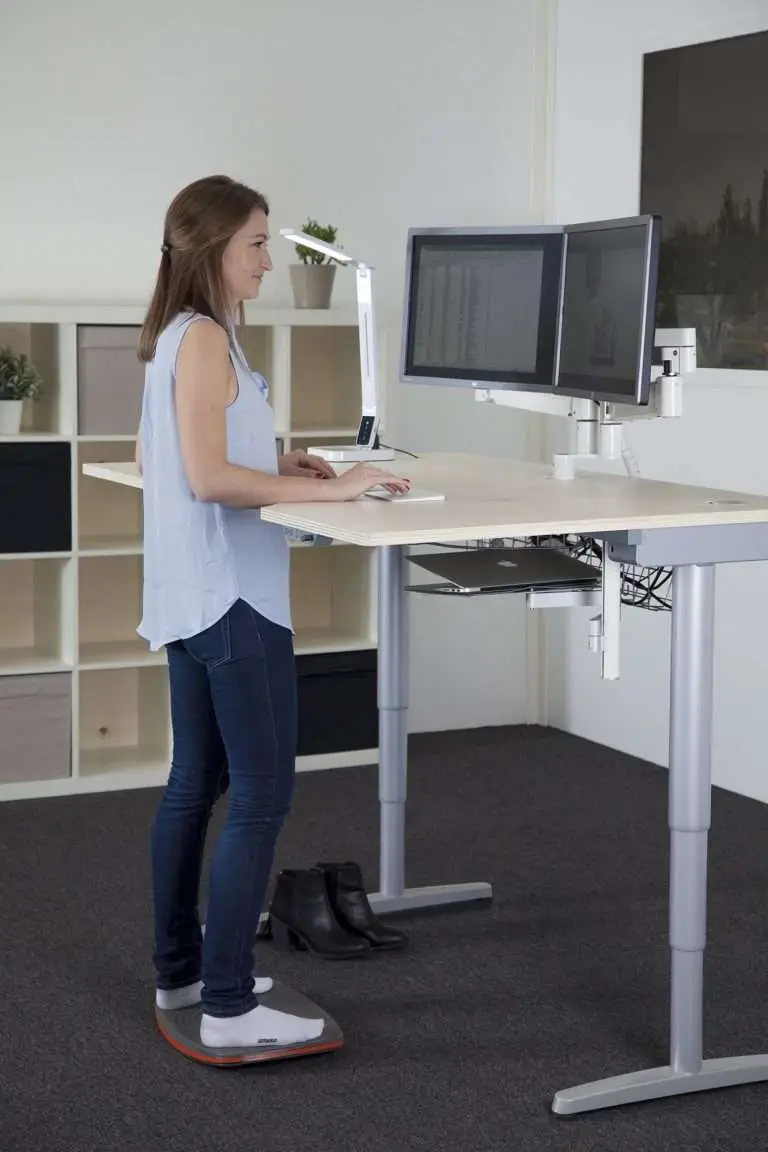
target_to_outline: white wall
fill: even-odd
[[[561,0],[558,25],[552,198],[554,218],[560,221],[628,215],[639,208],[642,74],[642,53],[768,29],[768,10],[763,0],[679,0],[674,4],[651,0],[637,6],[617,5],[614,0]],[[588,738],[666,765],[670,616],[625,609],[622,634],[622,674],[618,683],[601,682],[597,660],[586,651],[586,614],[569,620],[550,618],[547,624],[548,720]],[[628,439],[643,474],[659,478],[768,493],[768,455],[765,450],[765,430],[768,426],[768,374],[702,371],[685,394],[685,416],[680,422],[632,427]],[[766,760],[768,677],[768,565],[723,566],[718,573],[713,768],[715,782],[732,790],[768,800]],[[600,45],[598,66],[590,66]]]
[[[413,224],[476,224],[534,219],[540,211],[534,164],[539,93],[536,0],[418,0],[394,0],[374,7],[355,0],[289,0],[269,5],[240,0],[213,6],[205,0],[135,0],[120,6],[93,0],[33,0],[3,13],[3,66],[0,70],[0,142],[4,159],[0,199],[0,298],[13,299],[144,300],[155,276],[165,207],[179,186],[207,172],[223,171],[265,190],[273,204],[272,228],[301,223],[308,214],[339,225],[341,243],[376,264],[379,300],[389,333],[389,379],[394,371],[406,228]],[[461,607],[413,600],[412,728],[421,729],[519,721],[526,718],[525,616],[501,603]],[[504,454],[527,452],[527,418],[495,414],[460,394],[391,388],[390,433],[406,446],[424,449],[479,447]],[[291,304],[287,266],[291,249],[277,240],[272,245],[276,269],[262,297],[267,305]],[[353,280],[337,274],[336,304],[353,301]]]

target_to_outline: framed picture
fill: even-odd
[[[641,180],[641,211],[659,214],[663,221],[657,325],[696,327],[700,367],[760,370],[768,368],[768,32],[763,33],[677,48],[645,55],[644,70]]]

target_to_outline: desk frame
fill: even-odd
[[[703,1005],[707,907],[708,836],[711,822],[711,755],[714,643],[715,562],[768,558],[768,525],[758,524],[603,535],[610,558],[634,564],[663,564],[664,554],[673,557],[669,793],[670,866],[669,939],[671,952],[670,1049],[668,1065],[619,1075],[556,1092],[552,1102],[553,1113],[567,1115],[713,1089],[768,1080],[768,1053],[703,1060]],[[406,547],[397,544],[378,547],[379,663],[379,715],[380,889],[370,900],[381,913],[491,899],[491,884],[478,882],[405,889],[405,809],[407,794],[408,632],[405,581]]]

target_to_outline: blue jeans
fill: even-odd
[[[172,769],[152,829],[152,855],[157,987],[170,990],[203,980],[202,1001],[204,1012],[219,1017],[243,1014],[259,1002],[253,992],[254,945],[278,835],[289,811],[293,792],[297,735],[296,675],[291,631],[272,623],[240,599],[220,621],[196,636],[167,645],[173,739]],[[212,855],[205,936],[201,932],[198,904],[205,838],[214,804],[228,783],[229,813]]]

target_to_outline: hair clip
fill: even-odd
[[[170,245],[164,242],[161,246],[161,252],[167,255],[170,251]]]

